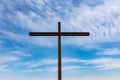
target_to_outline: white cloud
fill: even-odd
[[[120,2],[117,0],[107,0],[103,1],[103,4],[97,6],[97,5],[93,7],[83,3],[81,6],[75,7],[71,2],[73,1],[69,1],[59,2],[56,0],[55,1],[49,0],[50,1],[46,0],[31,0],[29,1],[25,0],[25,4],[27,5],[28,3],[29,7],[34,7],[37,11],[32,10],[28,10],[27,14],[22,11],[16,10],[18,11],[13,11],[14,14],[7,14],[7,20],[22,27],[19,27],[27,30],[30,31],[57,31],[57,22],[60,21],[62,22],[62,31],[89,31],[91,35],[89,36],[91,37],[75,37],[63,38],[63,40],[67,40],[67,42],[63,42],[64,45],[72,44],[80,46],[87,46],[85,47],[92,45],[96,43],[107,42],[117,42],[120,40],[119,36],[120,32],[119,33],[120,27],[119,29],[120,21],[120,15],[119,6]],[[49,44],[51,46],[56,45],[53,40],[52,38],[45,38],[47,39],[41,38],[35,38],[37,39],[30,39],[30,43],[33,40],[36,42],[31,44],[33,44],[37,45],[41,44],[43,47],[45,44]],[[18,38],[20,42],[21,41],[26,41],[29,38],[25,36],[27,39],[23,38]],[[11,5],[7,5],[9,7],[15,5],[11,3]],[[15,0],[17,2],[20,4],[20,2]],[[23,6],[21,5],[20,5],[21,7]],[[13,20],[10,19],[12,18]],[[7,4],[7,2],[5,3]],[[40,41],[41,39],[41,43]],[[66,6],[63,6],[64,5]]]
[[[62,61],[62,66],[63,64],[62,69],[66,71],[69,70],[73,69],[72,70],[83,68],[88,68],[86,69],[92,68],[98,70],[106,70],[115,69],[119,69],[120,67],[120,59],[118,58],[101,58],[93,59],[87,60],[89,59],[84,60],[72,58],[63,58]],[[24,65],[22,66],[26,67],[26,72],[33,71],[31,72],[41,71],[45,71],[56,72],[57,70],[57,66],[56,68],[57,64],[57,59],[42,59],[44,60],[39,60],[35,61],[37,60],[33,61],[34,60],[25,62],[21,62],[17,64],[15,64],[19,66],[20,65]],[[77,63],[77,66],[76,64],[70,65],[72,63]],[[41,68],[42,66],[42,70]]]
[[[115,13],[117,15],[119,15],[120,11],[119,13],[119,5],[120,3],[117,1],[110,1],[112,2],[106,1],[103,5],[97,6],[94,8],[87,6],[83,6],[78,8],[74,7],[72,8],[75,9],[69,12],[69,13],[65,12],[67,17],[68,16],[70,17],[66,20],[68,21],[62,20],[63,24],[62,27],[62,28],[65,32],[65,30],[74,31],[89,31],[91,35],[91,37],[85,37],[79,38],[79,37],[67,39],[67,42],[66,43],[62,42],[65,44],[73,44],[78,45],[82,44],[82,45],[86,43],[90,44],[98,42],[103,42],[118,41],[120,40],[119,35],[118,29],[119,30],[120,30],[119,25],[120,22],[119,17],[115,17]],[[29,23],[31,24],[27,26],[31,26],[32,24],[30,23],[37,24],[32,26],[37,26],[39,24],[43,25],[47,30],[51,28],[54,29],[51,27],[49,27],[49,25],[41,24],[44,23],[44,18],[42,23],[38,22],[38,24],[35,22],[33,22],[33,19],[25,20],[26,19],[20,21],[28,21],[28,25]],[[47,17],[48,22],[47,22],[49,24],[48,21],[49,22],[51,23],[56,21],[53,19],[57,17],[55,16],[53,16],[51,21],[51,17],[50,17],[46,15],[48,18]],[[31,27],[31,29],[35,29],[35,27]],[[39,20],[43,18],[41,18],[37,20],[40,21],[42,20]],[[112,3],[116,3],[117,4],[112,4]],[[55,15],[58,13],[56,12],[57,13],[53,15]],[[72,14],[69,14],[70,12]],[[60,18],[62,19],[62,17]],[[87,43],[86,41],[87,39]],[[68,7],[69,9],[69,6]],[[32,21],[29,21],[30,20]],[[52,24],[51,25],[52,27]],[[69,26],[71,27],[68,27]]]
[[[10,51],[9,54],[6,55],[12,55],[20,57],[30,57],[32,55],[30,54],[29,54],[23,51],[17,50],[13,51]]]
[[[0,56],[0,72],[4,72],[9,71],[9,63],[13,63],[13,62],[21,60],[17,57],[13,56],[1,55]]]
[[[69,70],[73,71],[72,70],[84,68],[85,67],[77,66],[64,66],[62,70],[65,71],[71,71]]]
[[[25,34],[20,34],[10,31],[6,30],[2,30],[1,28],[0,33],[1,33],[0,37],[1,39],[12,40],[18,42],[32,44],[33,46],[33,44],[37,45],[42,46],[52,47],[54,45],[51,43],[55,41],[51,38],[53,37],[39,37],[41,38],[33,37],[29,36],[29,31],[28,34],[24,35]],[[46,44],[46,45],[45,46],[45,44]]]
[[[90,60],[85,63],[90,64],[92,64],[94,69],[95,68],[102,70],[115,69],[119,69],[120,67],[120,59],[118,58],[100,58],[96,59]]]
[[[65,71],[63,72],[68,71],[77,70],[82,68],[84,67],[78,66],[62,66],[62,71]],[[49,67],[45,69],[45,71],[52,72],[57,72],[58,71],[58,67]]]
[[[3,72],[8,71],[8,66],[6,65],[1,65],[0,63],[0,72]]]
[[[120,34],[118,30],[120,30],[119,25],[120,21],[120,17],[118,16],[120,12],[119,10],[120,6],[119,8],[120,1],[119,3],[117,0],[111,1],[112,0],[107,1],[104,1],[105,3],[101,5],[94,7],[87,6],[83,5],[83,6],[79,8],[74,10],[71,14],[69,22],[72,27],[73,27],[72,30],[76,31],[80,30],[81,31],[89,31],[91,35],[90,37],[86,38],[82,38],[76,37],[73,42],[77,45],[79,45],[83,43],[84,45],[82,46],[84,46],[86,42],[87,43],[86,45],[97,43],[102,42],[115,42],[120,40],[119,35]],[[69,45],[70,43],[68,39]],[[69,27],[66,28],[69,29]],[[117,4],[114,4],[115,3]],[[119,17],[116,17],[117,16]]]
[[[17,67],[16,68],[20,66],[27,68],[24,70],[25,69],[21,69],[22,72],[53,72],[53,73],[58,71],[57,64],[58,66],[57,61],[57,59],[44,59],[40,60],[32,60],[23,62],[19,61],[18,61],[15,63],[14,63],[13,67]],[[80,63],[78,64],[83,63],[87,62],[86,61],[86,60],[77,59],[73,58],[66,58],[66,57],[62,59],[62,69],[63,71],[67,71],[76,70],[82,68],[87,68],[87,66],[73,65],[68,64],[70,63]]]
[[[45,65],[43,66],[48,65],[56,65],[57,67],[57,59],[44,59],[42,60],[34,61],[23,63],[24,66],[24,64],[28,66],[28,68],[32,68],[39,67]],[[82,60],[74,58],[70,58],[64,57],[62,60],[62,64],[71,63],[82,63],[86,61],[84,60]]]
[[[0,4],[0,24],[2,24],[2,16],[3,18],[2,14],[3,10],[3,5]]]
[[[58,67],[54,66],[44,66],[43,68],[39,68],[33,69],[34,68],[24,70],[23,72],[28,72],[26,73],[31,72],[45,72],[46,74],[46,72],[50,73],[48,72],[53,73],[59,72],[58,71]],[[82,68],[86,68],[87,67],[79,66],[74,66],[76,65],[71,66],[67,65],[69,66],[62,66],[62,71],[66,72],[69,71],[74,71]]]
[[[116,48],[109,48],[111,49],[107,49],[103,51],[97,53],[97,55],[120,55],[120,49]]]
[[[120,77],[119,76],[117,77],[85,77],[81,79],[83,80],[119,80]],[[78,80],[79,80],[79,79],[78,78]]]
[[[8,48],[5,49],[3,49],[3,52],[0,52],[0,56],[3,56],[0,58],[6,57],[14,57],[18,58],[25,57],[30,57],[32,55],[26,52],[27,51],[19,50],[7,50]],[[6,59],[8,58],[4,58]],[[2,51],[2,50],[1,49],[1,51]]]
[[[78,62],[76,63],[81,62],[79,63],[84,62],[85,62],[85,60],[74,58],[72,58],[64,57],[62,60],[63,63],[71,63],[74,62],[72,63]]]
[[[33,61],[30,63],[31,62],[26,63],[28,64],[28,68],[32,68],[41,66],[46,65],[50,65],[57,64],[57,59],[42,59],[44,60]]]
[[[1,64],[9,62],[18,61],[20,59],[18,57],[12,56],[5,56],[7,55],[3,56],[5,55],[0,55],[0,64]]]
[[[57,80],[57,78],[42,78],[38,77],[34,78],[24,77],[16,76],[12,75],[14,76],[9,76],[5,77],[7,76],[3,77],[0,77],[1,79],[8,80],[14,80],[12,79],[17,80],[49,80],[49,79],[53,80]]]
[[[19,66],[15,66],[24,59],[22,58],[25,57],[31,57],[31,55],[26,53],[22,51],[14,50],[16,51],[7,51],[7,49],[5,53],[4,50],[1,54],[0,52],[0,72],[4,72],[8,71],[9,73],[9,70],[13,70],[13,68],[17,68]],[[1,49],[1,51],[2,51],[2,50]],[[20,66],[21,66],[21,65],[20,64]]]
[[[113,77],[102,77],[90,76],[91,77],[85,76],[87,77],[72,77],[66,78],[67,77],[61,79],[65,80],[119,80],[120,78],[119,76]],[[53,80],[57,80],[57,78],[49,77],[51,78],[43,78],[37,77],[33,78],[25,77],[21,77],[13,75],[11,76],[12,75],[5,77],[0,77],[1,79],[8,80],[14,80],[12,79],[19,80],[51,80],[49,79]]]
[[[16,33],[9,31],[0,29],[0,34],[1,32],[0,38],[5,39],[7,39],[21,42],[25,42],[29,41],[27,37],[29,36],[26,36]],[[4,37],[3,38],[3,36],[4,36]]]

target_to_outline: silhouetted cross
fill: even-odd
[[[58,32],[30,32],[29,35],[32,36],[58,36],[58,80],[62,80],[62,76],[61,65],[61,36],[89,36],[89,32],[61,32],[61,24],[62,23],[58,22]]]

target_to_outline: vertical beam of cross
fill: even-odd
[[[32,36],[58,36],[58,80],[62,80],[62,71],[61,58],[61,36],[89,36],[89,32],[61,32],[61,24],[62,23],[58,22],[58,32],[29,32],[29,35]]]
[[[61,37],[59,34],[58,39],[58,80],[62,80],[61,77],[62,79],[61,75],[62,77],[61,68],[62,70],[61,66],[62,68],[61,61]],[[61,25],[59,21],[58,23],[58,33],[60,34],[61,32]]]

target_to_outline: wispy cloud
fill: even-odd
[[[44,66],[44,68],[36,68],[32,69],[34,68],[29,69],[31,68],[21,71],[24,72],[28,72],[26,73],[31,72],[44,72],[44,73],[48,72],[53,73],[57,73],[58,71],[58,67],[56,66]],[[68,66],[70,65],[66,66],[62,66],[62,71],[67,72],[68,71],[72,71],[82,69],[87,67],[72,65],[74,66]]]
[[[57,59],[42,59],[44,60],[33,61],[32,63],[28,64],[28,68],[32,68],[41,66],[46,65],[50,65],[57,64]]]
[[[81,80],[79,79],[84,80],[91,80],[89,79],[94,80],[119,80],[120,77],[119,76],[115,77],[97,77],[94,76],[90,77],[74,77],[66,78],[66,77],[62,79],[67,80]],[[25,77],[21,77],[12,75],[13,76],[10,76],[2,78],[2,79],[7,80],[14,80],[12,79],[19,80],[25,80],[23,79],[28,80],[48,80],[52,79],[53,80],[57,80],[57,78],[52,78],[54,77],[48,78],[42,78],[38,77],[34,78]],[[8,79],[8,77],[9,77],[9,78]]]
[[[83,78],[81,79],[83,80],[119,80],[119,77],[85,77]],[[79,79],[78,78],[78,80],[79,80]]]
[[[13,32],[8,30],[4,30],[0,29],[0,35],[1,33],[0,38],[2,39],[11,40],[19,42],[28,42],[29,40],[28,41],[27,36]]]
[[[85,67],[77,66],[62,66],[62,71],[66,72],[64,71],[70,71],[77,70]],[[57,72],[58,71],[58,67],[48,67],[50,68],[45,69],[45,71],[52,72]]]
[[[20,59],[18,57],[12,56],[8,56],[0,55],[1,56],[0,59],[0,64],[1,64],[14,61],[18,61]]]
[[[42,59],[44,60],[33,61],[24,63],[22,64],[26,64],[28,67],[29,68],[33,68],[43,66],[47,65],[45,66],[50,65],[56,65],[57,67],[57,59]],[[64,57],[62,60],[63,65],[64,64],[69,63],[81,63],[86,61],[84,60],[82,60],[74,58],[68,58]]]
[[[118,48],[109,48],[111,49],[107,49],[103,51],[97,53],[97,55],[120,55],[120,49]]]
[[[86,44],[90,45],[95,43],[104,42],[115,42],[120,40],[119,35],[120,34],[118,30],[120,30],[119,25],[120,21],[119,16],[120,11],[119,10],[119,6],[120,2],[116,0],[112,1],[113,0],[100,1],[103,2],[99,5],[94,6],[94,7],[88,4],[84,3],[80,4],[82,5],[80,6],[75,7],[71,1],[66,1],[63,3],[56,0],[54,1],[49,0],[49,1],[43,1],[36,0],[38,1],[29,0],[31,1],[25,1],[24,5],[26,5],[28,6],[27,13],[22,12],[24,11],[12,11],[12,9],[9,10],[13,12],[13,14],[4,14],[8,16],[7,19],[9,21],[13,23],[14,24],[18,24],[21,26],[18,28],[22,28],[25,29],[29,31],[57,31],[57,27],[54,26],[57,26],[55,22],[59,21],[59,20],[63,22],[62,29],[64,31],[89,31],[91,35],[90,37],[85,37],[79,38],[79,37],[67,39],[67,42],[63,44],[69,44],[80,45],[84,46]],[[14,7],[16,3],[14,4],[11,3],[11,5],[6,5],[8,6],[6,7],[11,7],[15,9],[16,10],[16,8]],[[17,1],[15,0],[19,6],[24,7],[21,3],[21,1]],[[63,8],[63,4],[66,5],[65,10]],[[94,2],[90,1],[88,1],[92,4]],[[49,24],[51,24],[52,27],[51,28]],[[96,3],[97,5],[97,1],[95,1]],[[3,2],[5,3],[7,4],[7,2]],[[84,41],[87,40],[87,42]],[[12,21],[10,20],[13,19]],[[50,40],[49,38],[48,41]],[[3,18],[5,18],[4,16]],[[38,39],[40,39],[39,37]],[[20,38],[19,40],[21,40]],[[40,44],[42,44],[41,42]],[[52,44],[54,44],[53,42]],[[57,7],[54,7],[55,6]],[[32,9],[33,8],[35,9]],[[68,27],[69,26],[71,27]]]
[[[1,65],[0,63],[0,72],[3,72],[8,71],[8,66],[6,65]]]
[[[88,60],[89,59],[85,60],[78,59],[76,58],[77,59],[73,58],[66,58],[62,60],[62,66],[63,64],[62,69],[63,71],[76,70],[78,69],[78,71],[81,67],[82,69],[84,68],[88,69],[90,68],[100,70],[104,70],[119,69],[120,67],[120,60],[119,58],[115,59],[117,58],[100,58]],[[30,71],[34,72],[38,71],[43,72],[43,71],[48,72],[56,72],[57,70],[57,59],[42,59],[44,60],[33,61],[21,63],[17,64],[20,65],[22,65],[27,68],[26,69],[25,71],[28,72],[32,72]],[[70,65],[71,63],[75,63],[71,65]],[[76,62],[77,64],[77,65],[75,64]],[[43,66],[45,67],[42,67]]]
[[[15,50],[17,51],[9,51],[0,53],[0,63],[1,67],[0,68],[0,72],[3,71],[1,72],[12,70],[14,66],[15,67],[17,66],[15,65],[23,60],[23,57],[31,57],[31,55],[23,52],[24,51],[19,51]],[[10,66],[11,66],[11,67],[10,68]]]
[[[119,59],[113,58],[97,58],[99,59],[95,59],[87,61],[86,63],[89,64],[93,65],[93,67],[101,70],[116,69],[119,69],[120,67],[120,59],[118,58]]]
[[[7,56],[1,55],[0,56],[0,72],[4,72],[9,71],[9,63],[13,63],[13,62],[21,60],[17,57],[13,56],[9,56],[5,55]]]

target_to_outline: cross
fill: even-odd
[[[29,35],[32,36],[58,36],[58,80],[62,80],[62,76],[61,65],[61,36],[89,36],[89,32],[61,32],[61,24],[62,23],[58,22],[58,32],[29,32]]]

